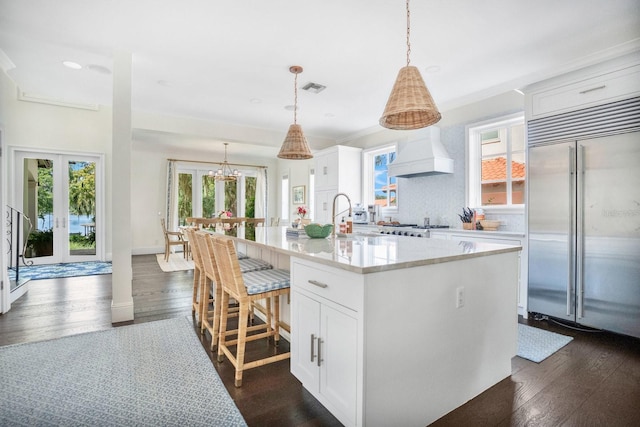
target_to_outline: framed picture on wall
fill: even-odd
[[[305,186],[303,185],[301,186],[294,186],[292,189],[292,203],[295,204],[304,204],[305,202]]]

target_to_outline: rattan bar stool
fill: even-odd
[[[264,338],[273,337],[275,345],[279,343],[281,326],[284,330],[291,331],[288,326],[280,321],[279,302],[281,295],[288,295],[290,291],[290,271],[277,269],[265,270],[243,274],[240,269],[233,240],[223,236],[212,236],[214,256],[220,278],[219,287],[222,291],[219,339],[218,348],[218,361],[222,363],[225,355],[235,368],[235,386],[239,388],[242,384],[243,371],[290,358],[290,352],[278,354],[249,362],[245,362],[245,350],[246,342]],[[267,315],[265,324],[247,326],[252,302],[262,299],[266,300]],[[238,320],[238,330],[227,330],[227,322],[229,314],[229,298],[233,298],[239,303]],[[271,299],[274,307],[273,320],[271,313]],[[264,329],[264,332],[249,335],[249,332],[256,332]],[[236,334],[236,339],[231,340],[227,338]],[[232,346],[236,347],[235,354],[231,351]]]
[[[190,243],[190,247],[192,258],[194,262],[193,285],[192,308],[192,315],[196,321],[196,325],[201,325],[202,321],[201,310],[201,289],[203,284],[204,278],[202,260],[201,254],[197,245],[195,235],[197,229],[193,228],[185,228],[184,230]]]
[[[220,287],[216,285],[220,280],[213,252],[212,242],[210,233],[202,231],[195,232],[195,239],[201,258],[203,269],[204,280],[201,284],[200,295],[209,295],[209,300],[202,299],[198,308],[201,321],[201,334],[208,330],[212,338],[211,341],[211,350],[217,345],[219,326],[220,308],[221,292]],[[248,257],[238,260],[241,272],[246,273],[263,270],[271,269],[272,265],[262,260]],[[232,309],[232,313],[237,311],[237,307]],[[210,308],[213,301],[213,309]],[[262,311],[262,307],[257,308]]]

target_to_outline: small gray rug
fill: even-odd
[[[518,348],[517,355],[521,357],[538,363],[568,344],[573,338],[571,337],[528,326],[529,325],[518,324]]]
[[[232,426],[247,426],[195,334],[191,322],[186,318],[177,318],[121,327],[46,341],[0,347],[0,425],[23,426]]]

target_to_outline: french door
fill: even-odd
[[[24,256],[27,263],[40,264],[101,260],[104,219],[101,214],[102,210],[101,157],[81,154],[62,154],[39,152],[15,151],[15,174],[16,203],[30,219],[31,225],[25,223],[23,239],[26,243]]]

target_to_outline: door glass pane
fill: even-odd
[[[178,177],[178,210],[179,224],[186,225],[186,217],[193,217],[193,204],[192,206],[193,198],[193,175],[190,173],[180,173]]]
[[[224,185],[225,191],[225,197],[224,202],[226,211],[230,211],[232,214],[232,216],[237,216],[238,209],[237,208],[237,181],[225,181]]]
[[[245,210],[244,217],[255,218],[255,205],[256,187],[256,183],[257,179],[254,177],[248,177],[244,176],[245,186]]]
[[[53,200],[53,162],[47,159],[24,158],[24,189],[25,193],[23,211],[31,221],[31,233],[25,225],[25,236],[28,232],[25,258],[53,256]]]
[[[216,182],[213,176],[205,175],[202,178],[202,216],[206,218],[211,218],[216,214],[215,209],[215,184]]]
[[[68,190],[68,224],[69,254],[73,256],[92,255],[96,255],[96,187],[95,183],[96,167],[95,162],[77,161],[72,160],[68,162],[69,185]]]

